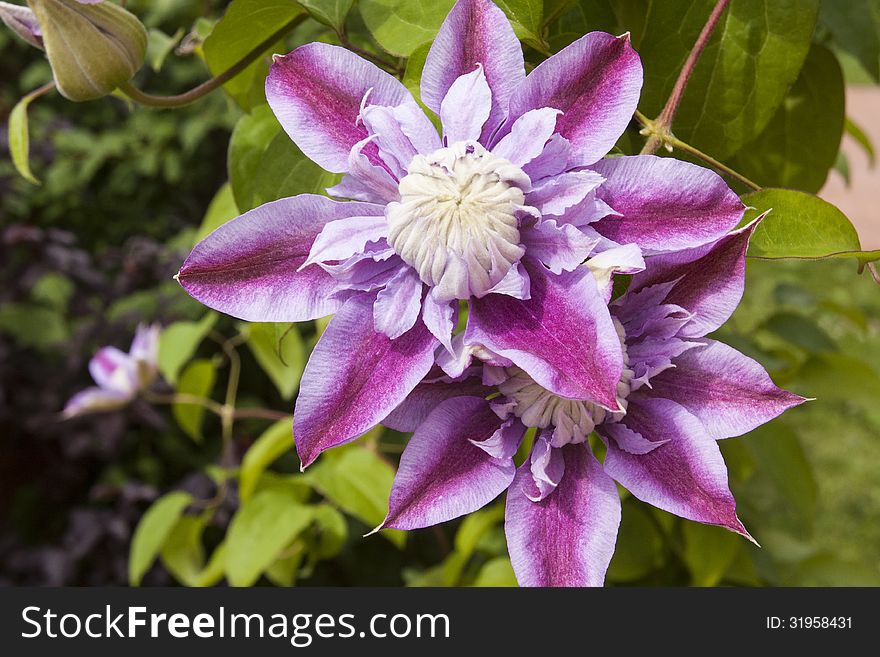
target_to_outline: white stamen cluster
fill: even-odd
[[[436,300],[466,299],[470,296],[482,296],[499,283],[525,252],[520,242],[517,213],[523,210],[524,195],[530,188],[530,179],[521,169],[502,158],[495,156],[476,142],[459,142],[428,155],[416,155],[409,165],[408,173],[399,183],[400,202],[389,204],[387,214],[389,225],[388,243],[404,261],[417,270],[422,280],[432,288]]]

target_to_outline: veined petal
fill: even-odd
[[[527,463],[520,467],[507,495],[505,530],[512,565],[520,586],[545,586],[568,587],[601,586],[614,551],[621,514],[620,502],[616,486],[584,444],[570,444],[560,449],[564,459],[564,476],[553,492],[540,502],[533,502],[526,496],[533,476]]]
[[[309,256],[298,269],[302,269],[314,263],[346,260],[352,256],[363,252],[368,244],[378,242],[388,236],[388,226],[384,215],[348,217],[331,221],[325,225],[314,241],[309,252]]]
[[[373,146],[374,136],[370,136],[355,144],[350,152],[348,169],[349,175],[373,191],[373,195],[383,204],[399,200],[398,182],[389,171],[389,167],[383,163],[374,164],[367,154],[369,147]]]
[[[423,284],[416,271],[409,267],[402,267],[399,271],[378,294],[373,307],[374,313],[374,327],[376,331],[384,334],[393,340],[401,336],[412,328],[418,319],[422,306],[422,296]]]
[[[674,401],[649,396],[640,392],[630,395],[627,415],[622,422],[651,442],[668,441],[646,454],[631,454],[619,448],[615,441],[608,441],[604,467],[607,473],[642,501],[684,518],[710,524],[720,525],[750,538],[736,514],[735,501],[728,487],[727,469],[717,445],[698,419]]]
[[[538,158],[544,152],[549,140],[553,137],[558,115],[562,112],[552,108],[541,108],[528,111],[514,122],[510,132],[497,143],[492,149],[493,154],[507,160],[521,168]],[[560,147],[554,144],[554,150]]]
[[[596,163],[593,167],[607,179],[597,191],[597,196],[620,214],[595,222],[592,227],[606,237],[621,244],[636,244],[647,254],[676,251],[715,241],[737,226],[744,213],[744,205],[721,177],[711,170],[680,160],[649,155],[607,158]]]
[[[601,32],[592,32],[574,42],[542,63],[529,74],[511,95],[508,122],[499,135],[507,134],[515,120],[530,110],[545,107],[555,108],[564,112],[557,122],[556,131],[568,140],[571,146],[570,166],[584,166],[593,164],[609,152],[628,124],[636,108],[642,83],[642,67],[638,56],[632,48],[628,35],[617,37]]]
[[[604,178],[598,172],[587,170],[580,170],[566,172],[546,179],[534,187],[526,197],[527,203],[539,209],[543,215],[564,215],[567,209],[578,205],[603,183]]]
[[[438,524],[480,509],[501,494],[513,480],[516,468],[511,457],[495,458],[474,444],[491,438],[503,423],[483,399],[471,397],[457,397],[441,403],[412,436],[403,453],[390,495],[388,515],[381,526],[402,529],[413,529]]]
[[[484,398],[493,393],[494,389],[483,384],[479,377],[470,376],[461,380],[450,380],[436,367],[435,370],[412,390],[403,402],[382,420],[383,425],[396,431],[407,432],[415,431],[438,405],[448,399],[455,397],[471,397]]]
[[[360,117],[371,134],[376,136],[376,142],[382,160],[400,177],[405,174],[410,161],[417,153],[428,154],[440,148],[442,144],[436,129],[418,106],[410,104],[393,107],[370,105],[365,107]]]
[[[429,292],[422,303],[422,317],[426,326],[431,332],[446,349],[448,353],[453,353],[452,340],[452,335],[456,325],[459,312],[459,307],[457,301],[437,302]]]
[[[567,165],[570,155],[571,146],[567,139],[557,133],[552,135],[549,141],[545,144],[541,153],[522,167],[524,171],[534,183],[546,177],[558,175],[567,169]],[[526,117],[536,110],[531,110],[522,116]],[[514,128],[518,122],[522,119],[517,119]]]
[[[354,145],[368,136],[367,128],[357,121],[363,102],[385,106],[416,104],[410,93],[396,78],[348,50],[324,43],[316,42],[301,46],[286,56],[275,56],[266,81],[266,95],[270,106],[284,129],[305,155],[328,171],[339,173],[348,172],[349,154]],[[380,164],[377,145],[369,144],[364,152],[374,164]]]
[[[294,414],[294,436],[297,449],[304,468],[312,463],[323,450],[351,441],[372,428],[400,404],[431,368],[437,342],[420,320],[405,334],[393,341],[373,328],[373,294],[360,294],[348,300],[333,318],[315,347],[304,372]]]
[[[427,56],[421,79],[421,98],[430,109],[439,114],[442,102],[453,83],[462,75],[473,71],[477,64],[482,64],[491,94],[492,105],[488,120],[483,127],[481,142],[486,146],[496,128],[502,124],[506,116],[509,99],[513,90],[525,77],[524,63],[521,46],[505,14],[489,0],[459,0],[450,11],[440,29]]]
[[[338,287],[333,277],[316,264],[297,271],[306,259],[317,236],[328,222],[354,216],[379,216],[384,214],[384,207],[365,203],[334,201],[323,196],[301,195],[268,203],[248,212],[216,229],[195,247],[178,274],[178,281],[190,295],[211,308],[248,321],[265,322],[304,321],[332,314],[342,305],[331,297]]]
[[[760,364],[723,343],[704,338],[705,346],[689,350],[674,359],[675,366],[654,377],[651,382],[655,396],[671,399],[684,407],[699,419],[713,438],[720,439],[742,435],[780,415],[784,411],[805,401],[802,397],[778,388]]]
[[[472,299],[465,341],[469,345],[481,345],[518,365],[543,387],[558,395],[576,399],[592,400],[610,409],[617,409],[616,391],[623,369],[623,359],[620,341],[606,306],[598,292],[592,273],[585,268],[555,276],[538,263],[524,259],[525,267],[531,279],[531,299],[521,300],[503,295],[490,295],[482,299]]]
[[[552,273],[559,274],[563,271],[569,271],[573,270],[583,263],[596,247],[598,240],[591,238],[570,224],[558,225],[554,220],[545,220],[538,223],[532,228],[521,231],[521,241],[525,246],[529,256],[541,261]]]
[[[478,64],[474,71],[462,75],[453,82],[441,104],[440,117],[446,143],[451,145],[457,142],[474,140],[478,139],[491,110],[491,92],[485,77],[482,66]]]

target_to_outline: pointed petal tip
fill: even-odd
[[[616,37],[618,40],[622,40],[627,43],[631,43],[631,31],[627,31],[622,34]]]
[[[367,538],[376,534],[382,530],[386,528],[387,517],[380,524],[370,531],[361,536],[363,538]]]

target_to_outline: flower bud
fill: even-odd
[[[57,87],[61,94],[73,101],[92,100],[109,94],[122,83],[130,80],[143,64],[147,40],[146,30],[136,16],[116,4],[92,0],[27,0],[36,15],[42,34],[43,45],[52,68]]]
[[[15,5],[5,2],[0,2],[0,20],[10,29],[16,34],[30,44],[41,49],[43,48],[42,35],[38,22],[32,10],[26,7]]]

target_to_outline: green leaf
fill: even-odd
[[[0,305],[0,333],[4,333],[12,336],[20,346],[43,349],[62,344],[69,336],[69,331],[63,314],[57,310],[36,304],[8,302]]]
[[[639,579],[656,567],[661,559],[663,540],[656,525],[643,507],[630,501],[622,504],[622,515],[616,549],[607,573],[607,578],[611,581],[624,582]]]
[[[502,9],[510,20],[516,34],[518,38],[542,53],[549,54],[549,48],[543,37],[544,5],[543,0],[497,0],[496,4]]]
[[[12,161],[19,174],[26,180],[35,185],[39,185],[40,181],[32,174],[29,163],[29,134],[27,109],[30,104],[37,96],[34,92],[23,97],[14,107],[9,115],[8,126],[8,137],[9,149]]]
[[[138,587],[144,575],[152,565],[185,509],[193,500],[192,496],[187,493],[178,491],[164,495],[154,502],[141,519],[134,533],[130,550],[129,563],[129,584]]]
[[[278,421],[261,434],[248,450],[242,460],[240,472],[239,493],[242,503],[246,503],[251,497],[263,472],[279,457],[294,446],[292,432],[292,418]]]
[[[719,583],[727,570],[731,566],[744,539],[724,528],[693,522],[685,522],[682,527],[684,540],[683,559],[692,575],[692,585],[702,587],[711,587]]]
[[[880,399],[880,376],[874,368],[863,360],[840,354],[822,354],[812,356],[799,370],[796,377],[797,390],[806,396],[815,397],[822,405],[834,402],[845,404],[858,404],[869,410],[876,409],[877,399]]]
[[[497,557],[490,560],[482,566],[473,584],[474,587],[517,587],[517,581],[509,559],[505,557]]]
[[[826,0],[821,3],[820,21],[831,33],[836,47],[854,56],[875,81],[880,82],[880,14],[877,0],[848,0],[844,2],[837,0]]]
[[[769,187],[788,187],[814,193],[823,187],[829,171],[835,164],[843,133],[845,118],[845,103],[843,74],[835,56],[823,46],[813,45],[798,78],[764,131],[737,154],[732,163],[733,168],[762,185]]]
[[[817,323],[805,316],[794,312],[777,312],[764,322],[760,328],[767,330],[781,337],[788,342],[797,346],[809,353],[833,352],[837,350],[835,343]]]
[[[343,31],[346,18],[353,4],[354,0],[298,0],[299,4],[303,6],[313,18],[331,27],[338,33]]]
[[[810,47],[819,8],[819,0],[731,0],[691,77],[672,127],[677,137],[720,160],[725,160],[759,135],[768,123],[796,78]],[[621,22],[624,29],[632,30],[633,38],[645,69],[645,80],[639,108],[649,117],[657,116],[668,98],[678,74],[715,4],[715,0],[645,0]]]
[[[268,323],[252,323],[246,326],[247,336],[247,344],[259,364],[275,385],[283,399],[290,400],[298,387],[305,366],[306,354],[296,324]]]
[[[175,578],[179,582],[187,586],[195,586],[205,567],[205,552],[202,542],[202,536],[206,525],[210,518],[210,513],[205,513],[199,516],[184,516],[179,519],[162,546],[160,554],[163,565]]]
[[[165,60],[184,35],[184,29],[178,29],[174,35],[170,36],[158,29],[151,28],[148,32],[146,59],[153,71],[158,72],[160,71]]]
[[[206,566],[198,575],[192,585],[198,587],[208,587],[217,584],[223,577],[225,573],[226,562],[227,544],[224,539],[214,550]]]
[[[211,201],[200,226],[193,241],[194,244],[202,240],[215,229],[236,217],[239,213],[233,194],[231,185],[227,182],[220,188]]]
[[[338,177],[324,171],[320,167],[304,156],[283,131],[268,105],[260,105],[251,114],[243,116],[236,125],[230,141],[228,158],[229,178],[237,208],[243,213],[271,200],[305,193],[323,194],[325,188],[334,185]]]
[[[331,559],[340,552],[348,537],[348,525],[343,515],[333,507],[327,504],[322,504],[315,507],[314,519],[317,535],[311,548],[310,554],[317,559]]]
[[[277,560],[266,569],[265,573],[267,578],[275,585],[281,587],[289,587],[294,585],[299,574],[301,565],[304,555],[303,549],[299,549],[295,553]]]
[[[873,145],[870,138],[863,130],[862,128],[851,119],[847,117],[845,124],[845,132],[858,142],[862,146],[869,159],[869,166],[874,167],[876,158]]]
[[[470,557],[473,553],[482,537],[494,526],[501,522],[504,517],[504,506],[499,504],[467,515],[462,522],[456,534],[454,544],[455,550],[466,557]]]
[[[318,491],[345,511],[359,519],[372,528],[377,526],[384,520],[387,509],[387,502],[394,476],[393,468],[371,451],[360,446],[349,446],[326,453],[318,463],[306,471],[306,477]],[[382,530],[382,534],[398,547],[402,547],[405,541],[405,533],[395,530]]]
[[[360,0],[358,6],[364,22],[378,44],[386,51],[394,55],[407,57],[419,46],[433,39],[455,0],[421,0],[417,3],[410,0]]]
[[[821,259],[833,257],[855,257],[862,263],[880,259],[880,251],[862,251],[857,232],[847,217],[833,205],[813,195],[798,191],[782,189],[766,189],[742,196],[743,203],[754,208],[747,211],[743,224],[763,213],[773,209],[760,223],[750,241],[748,254],[752,257],[767,259],[791,258],[796,259]]]
[[[191,358],[202,341],[212,329],[218,318],[214,312],[208,312],[199,322],[183,321],[174,323],[166,327],[161,333],[159,346],[158,367],[161,374],[172,386],[177,384],[179,372]]]
[[[185,367],[180,375],[176,392],[204,398],[209,396],[214,386],[216,379],[216,369],[212,361],[208,359],[193,360]],[[206,409],[202,405],[182,403],[175,403],[172,407],[172,412],[178,424],[188,436],[197,441],[202,441],[202,428]]]
[[[203,50],[205,59],[213,76],[224,72],[239,61],[255,47],[301,13],[303,9],[291,0],[232,0],[224,15],[204,42]],[[268,72],[268,58],[261,57],[224,85],[225,89],[245,111],[265,102],[263,82]]]
[[[228,581],[233,586],[251,586],[263,572],[275,562],[279,555],[311,522],[314,513],[310,507],[297,503],[288,496],[276,490],[266,490],[257,494],[241,507],[232,520],[228,530],[225,568]]]

